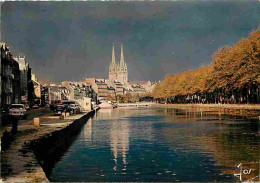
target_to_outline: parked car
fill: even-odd
[[[56,108],[55,106],[53,111],[54,113],[54,115],[60,115],[63,113],[61,112],[66,112],[66,107],[63,105],[59,105],[61,104],[57,105],[56,104]]]
[[[77,104],[70,104],[70,108],[72,109],[73,113],[80,113],[81,111],[80,106]]]
[[[70,112],[74,110],[71,108],[72,103],[73,104],[75,104],[75,101],[64,100],[63,103],[64,107],[65,105],[66,111],[66,112]]]
[[[9,115],[19,117],[21,117],[25,119],[26,117],[26,113],[25,115],[26,109],[24,104],[11,104],[9,110]]]

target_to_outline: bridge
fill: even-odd
[[[120,103],[119,102],[118,107],[145,107],[152,106],[150,105],[154,103],[150,102],[139,102],[137,103]]]

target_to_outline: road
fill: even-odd
[[[26,118],[25,120],[20,119],[18,122],[18,126],[19,125],[23,123],[31,120],[36,117],[38,117],[51,113],[51,110],[48,108],[40,108],[38,109],[31,109],[26,112],[27,117]],[[3,114],[1,116],[1,126],[2,124],[1,128],[8,127],[12,126],[12,122],[8,120],[8,119],[7,115]]]

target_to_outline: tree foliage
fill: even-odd
[[[200,94],[207,93],[211,93],[215,91],[220,91],[231,92],[243,88],[247,86],[249,82],[260,83],[260,30],[252,32],[249,37],[241,40],[231,47],[227,46],[220,48],[217,52],[212,55],[213,61],[209,66],[203,66],[195,70],[190,70],[179,74],[171,75],[166,76],[163,81],[157,84],[152,93],[154,98],[166,98],[172,96],[176,96],[193,94],[200,93]]]

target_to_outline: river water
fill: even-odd
[[[224,181],[239,181],[239,177],[235,177],[233,173],[239,173],[241,167],[236,167],[241,163],[242,166],[253,169],[250,175],[243,175],[242,180],[247,180],[256,174],[259,158],[260,149],[259,122],[250,121],[243,119],[239,119],[211,111],[202,111],[185,108],[181,109],[159,108],[150,108],[131,108],[105,109],[99,111],[94,118],[88,121],[69,149],[55,166],[49,178],[52,181],[121,181],[158,181],[162,182],[171,181],[189,182]]]

